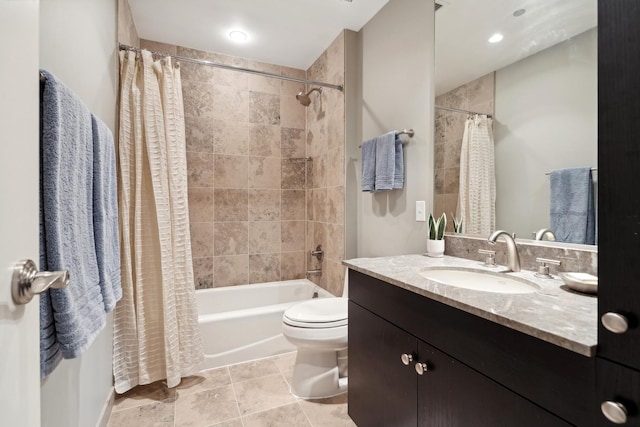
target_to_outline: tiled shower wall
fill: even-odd
[[[435,114],[434,164],[435,176],[434,207],[434,214],[439,216],[445,211],[449,219],[451,213],[456,213],[458,198],[460,162],[460,154],[464,129],[464,125],[467,115],[460,113],[436,109]],[[436,105],[473,111],[478,113],[494,115],[495,72],[492,72],[480,78],[467,83],[437,97],[435,101]],[[453,231],[453,222],[450,218],[447,225],[448,231]]]
[[[345,210],[344,206],[345,166],[344,158],[345,138],[345,105],[344,92],[325,88],[319,97],[317,93],[312,94],[312,102],[306,112],[307,138],[306,144],[307,155],[313,159],[307,182],[307,251],[315,248],[318,244],[322,245],[325,257],[322,263],[310,258],[309,267],[315,269],[321,267],[323,272],[322,276],[310,276],[310,279],[336,295],[341,295],[344,281],[344,268],[341,263],[344,257],[345,249],[344,238]],[[322,54],[307,71],[307,79],[343,85],[345,80],[345,36],[343,31]]]
[[[196,288],[207,288],[300,278],[305,276],[305,163],[294,163],[288,159],[305,155],[304,136],[305,110],[294,97],[304,87],[297,83],[184,62],[181,67],[185,115],[192,250]],[[300,78],[304,78],[305,71],[230,56],[156,43],[142,40],[143,48]]]

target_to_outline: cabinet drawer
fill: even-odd
[[[624,406],[627,412],[627,421],[623,424],[627,426],[640,427],[640,372],[606,360],[597,357],[597,403],[598,409],[602,403],[607,401],[620,403]],[[616,425],[607,420],[602,413],[598,414],[599,421],[598,425]]]

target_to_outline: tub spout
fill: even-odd
[[[316,275],[321,276],[322,274],[322,270],[320,269],[316,269],[314,270],[308,270],[306,274],[307,276],[307,277],[311,275]]]

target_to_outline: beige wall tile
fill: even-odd
[[[342,294],[344,282],[344,271],[345,267],[341,264],[333,261],[327,260],[325,267],[324,275],[326,279],[325,284],[325,288],[331,293],[336,296],[341,296]]]
[[[314,221],[319,222],[327,222],[328,213],[327,194],[327,188],[318,188],[313,191],[312,195],[313,217]]]
[[[305,107],[301,105],[295,97],[284,96],[280,98],[280,113],[282,127],[290,128],[303,129],[305,128]],[[309,96],[313,96],[312,97],[318,94],[315,92]]]
[[[213,151],[215,154],[236,155],[247,155],[249,143],[249,124],[244,122],[236,122],[220,120],[215,117],[212,122],[213,130],[212,134],[213,146]]]
[[[344,147],[341,146],[337,148],[329,150],[327,154],[326,173],[326,184],[328,187],[343,186],[345,185],[345,176],[344,153]]]
[[[255,254],[249,256],[249,283],[260,283],[278,281],[281,279],[281,262],[280,253],[275,253],[273,254]]]
[[[345,214],[344,209],[344,187],[331,187],[327,189],[327,198],[325,203],[327,204],[326,210],[327,214],[326,218],[327,222],[340,225],[344,224],[344,218]]]
[[[248,254],[248,222],[216,222],[214,225],[214,256]]]
[[[253,92],[249,92],[249,122],[274,125],[280,125],[281,121],[280,116],[280,96],[267,93],[257,92],[251,91]]]
[[[249,92],[245,90],[239,89],[233,87],[214,84],[213,88],[214,100],[212,111],[216,119],[227,121],[242,122],[248,122],[249,116]]]
[[[191,222],[213,222],[214,218],[213,200],[213,188],[209,187],[192,187],[188,189],[189,217]]]
[[[281,153],[281,131],[280,126],[275,125],[253,124],[249,124],[249,154],[252,156],[275,157],[280,157]]]
[[[300,158],[305,157],[305,133],[303,129],[281,128],[281,156],[284,158]]]
[[[190,223],[191,236],[192,256],[195,258],[200,258],[213,256],[214,237],[213,228],[213,223]]]
[[[214,175],[213,171],[214,167],[214,159],[213,155],[209,153],[191,152],[186,153],[187,160],[188,186],[195,187],[213,187],[214,183]]]
[[[336,262],[341,262],[344,258],[344,226],[340,225],[332,224],[326,224],[327,236],[327,247],[325,251],[325,255],[328,260]]]
[[[282,190],[281,195],[281,216],[282,220],[305,220],[305,190]]]
[[[249,157],[249,173],[248,184],[249,188],[276,189],[281,189],[281,159],[278,157]]]
[[[196,289],[202,289],[211,288],[214,286],[213,265],[213,257],[208,257],[204,258],[193,258],[193,266],[195,286]]]
[[[443,143],[439,143],[434,145],[434,166],[436,169],[439,168],[444,168],[445,148],[445,144]]]
[[[283,252],[281,256],[281,280],[290,280],[304,278],[306,273],[305,262],[306,252]]]
[[[248,182],[248,158],[245,156],[235,156],[215,155],[215,162],[216,166],[214,171],[215,175],[215,184],[216,188],[234,188],[238,189],[247,188]]]
[[[304,238],[305,234],[305,221],[283,221],[281,224],[281,248],[282,252],[288,252],[305,251],[305,242]]]
[[[282,166],[281,189],[305,189],[305,181],[306,163],[289,161],[286,159],[282,159]]]
[[[280,190],[263,190],[253,189],[249,191],[249,221],[279,221],[281,218],[281,194]]]
[[[281,83],[281,96],[295,97],[298,93],[305,90],[305,87],[303,83],[296,82],[292,81],[282,80]],[[304,79],[307,73],[303,70],[285,67],[282,67],[281,74],[284,76],[297,78]]]
[[[214,82],[221,86],[227,86],[243,90],[248,90],[249,75],[241,72],[238,72],[221,68],[214,68]]]
[[[249,283],[249,255],[239,255],[237,256],[218,256],[214,257],[214,287],[220,287],[241,285]]]
[[[216,222],[225,221],[248,221],[248,208],[249,204],[248,199],[248,189],[215,189],[214,195],[215,219]]]
[[[209,153],[213,152],[213,142],[212,121],[210,116],[185,116],[185,127],[186,151],[206,152]]]
[[[160,53],[165,53],[169,55],[177,55],[177,46],[169,44],[153,41],[144,39],[140,39],[140,48]]]
[[[182,82],[182,87],[184,103],[184,112],[185,116],[209,116],[213,113],[214,99],[214,92],[213,87],[209,84],[186,80]]]
[[[460,172],[458,167],[454,168],[449,168],[445,169],[445,176],[444,180],[445,184],[445,194],[459,193],[459,174]]]
[[[281,252],[281,223],[277,221],[259,221],[255,222],[249,222],[249,254],[256,254],[277,253]]]
[[[434,174],[434,193],[437,194],[444,194],[444,188],[445,170],[441,168],[437,169],[435,169]]]
[[[250,91],[265,93],[276,95],[280,96],[280,91],[281,85],[280,80],[275,79],[275,78],[257,75],[248,75],[248,86]]]

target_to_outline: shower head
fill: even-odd
[[[311,101],[310,96],[309,96],[312,92],[316,91],[320,93],[322,92],[322,88],[314,88],[307,92],[306,94],[301,91],[296,95],[296,99],[304,106],[306,107],[310,105]]]

